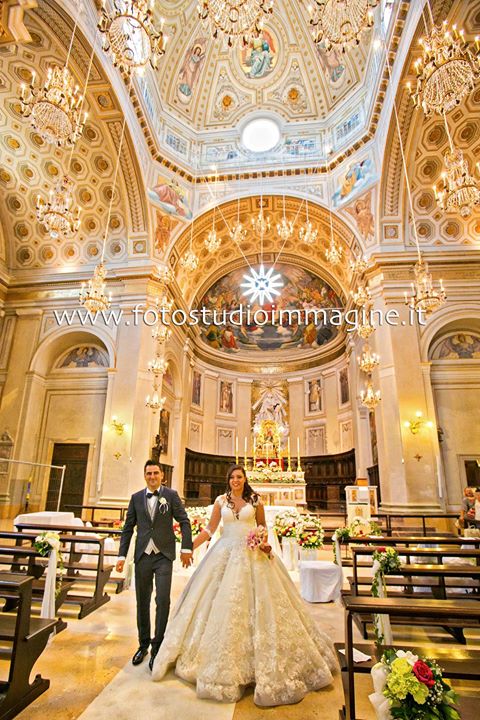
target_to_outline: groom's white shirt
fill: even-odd
[[[150,515],[153,519],[155,508],[159,496],[152,495],[150,498],[146,498]],[[147,554],[155,553],[159,552],[158,548],[154,545],[153,539],[150,539],[148,544],[144,552]],[[190,553],[189,549],[181,549],[181,553]],[[118,556],[118,561],[127,559],[123,556]],[[147,487],[145,490],[145,494],[150,492]]]

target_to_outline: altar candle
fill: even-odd
[[[288,437],[287,440],[287,448],[288,464],[290,465],[291,456],[290,441],[290,437]]]
[[[297,453],[298,463],[300,466],[300,441],[298,435],[297,437]]]
[[[256,464],[256,439],[254,436],[253,443],[253,468],[255,468]]]
[[[245,469],[247,465],[247,438],[245,435],[244,442],[244,459]]]
[[[235,461],[238,466],[238,436],[236,436],[235,441]]]

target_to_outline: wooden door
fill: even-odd
[[[471,487],[476,487],[480,486],[480,466],[478,460],[465,460],[465,469],[467,480],[467,485]]]
[[[59,509],[64,510],[66,505],[82,505],[83,503],[89,448],[89,444],[79,444],[55,443],[51,464],[60,466],[65,465],[66,467]],[[58,499],[60,488],[61,471],[51,468],[46,504],[46,510],[57,510]],[[76,515],[81,516],[81,511],[75,511]]]

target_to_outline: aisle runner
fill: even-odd
[[[161,682],[152,682],[148,668],[148,656],[142,665],[135,667],[129,662],[104,689],[77,720],[141,720],[181,720],[192,718],[199,720],[232,720],[235,708],[235,703],[219,703],[207,700],[201,700],[196,697],[194,686],[180,680],[171,672]]]

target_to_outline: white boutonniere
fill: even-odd
[[[168,510],[168,503],[164,496],[160,497],[158,502],[159,504],[159,512],[162,512],[164,515]]]

